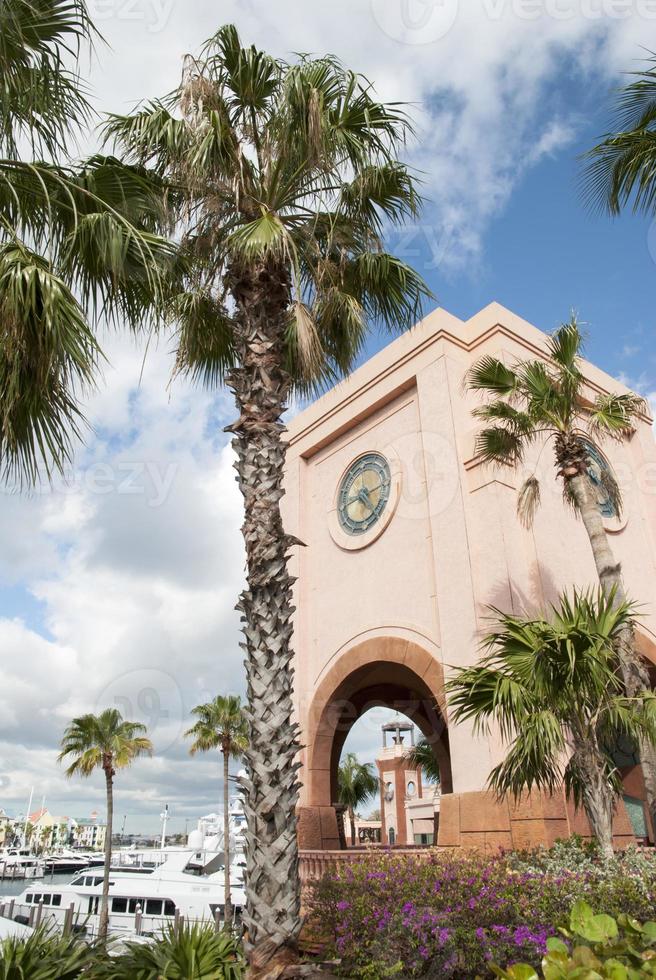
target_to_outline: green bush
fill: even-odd
[[[363,980],[382,980],[388,976],[433,978],[441,980],[491,976],[491,963],[525,962],[537,969],[547,951],[549,939],[556,936],[579,898],[616,917],[625,912],[639,920],[651,918],[656,898],[656,854],[632,850],[610,862],[603,860],[595,848],[575,840],[530,854],[508,854],[490,857],[473,854],[458,855],[437,851],[429,857],[398,853],[373,853],[359,864],[343,866],[314,885],[310,905],[313,942],[322,946],[322,957],[341,960],[340,973]]]
[[[25,939],[13,937],[5,939],[0,945],[0,980],[73,980],[81,976],[91,976],[97,968],[103,969],[110,963],[105,949],[96,943],[89,944],[72,935],[63,936],[41,928]]]
[[[129,943],[126,952],[114,959],[107,977],[113,980],[241,980],[244,970],[244,966],[240,944],[233,936],[225,932],[217,932],[212,924],[202,925],[195,924],[182,926],[177,932],[170,926],[163,938],[152,944],[145,945]]]
[[[605,914],[595,914],[585,901],[579,900],[574,906],[570,915],[569,930],[561,930],[564,940],[554,937],[547,940],[547,951],[538,970],[526,963],[516,963],[505,969],[493,965],[492,969],[495,975],[506,980],[559,980],[597,980],[602,977],[611,980],[635,980],[656,975],[656,922],[650,921],[643,925],[629,916],[621,914],[617,920]]]

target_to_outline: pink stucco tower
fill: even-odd
[[[295,688],[297,712],[302,731],[300,837],[302,847],[339,847],[335,809],[337,763],[350,727],[370,707],[383,704],[405,713],[432,740],[441,771],[442,799],[438,842],[445,846],[475,845],[488,847],[521,845],[587,830],[583,818],[566,807],[562,797],[498,803],[485,792],[486,778],[503,753],[499,738],[475,738],[469,725],[450,725],[442,686],[451,669],[476,662],[489,605],[516,612],[543,609],[565,587],[597,584],[589,544],[579,520],[564,507],[549,452],[536,449],[521,470],[485,466],[474,451],[478,424],[470,412],[481,401],[462,384],[468,368],[485,353],[508,359],[542,356],[546,335],[495,302],[465,322],[439,308],[291,421],[284,514],[287,530],[306,544],[291,556],[292,573],[296,575]],[[645,414],[628,442],[603,444],[599,464],[609,463],[621,485],[625,504],[621,520],[611,513],[604,518],[631,597],[644,605],[639,630],[644,656],[656,662],[656,451],[650,418]],[[516,517],[516,492],[525,475],[535,468],[542,482],[542,503],[532,530],[523,529]],[[584,365],[590,393],[627,389],[591,364]],[[626,762],[626,791],[635,809],[642,795],[639,771]],[[630,837],[633,829],[623,805],[616,820],[617,837]]]

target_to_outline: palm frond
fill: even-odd
[[[534,473],[524,481],[519,491],[517,502],[517,514],[522,525],[527,528],[532,527],[536,513],[540,503],[541,499],[540,483]]]
[[[633,210],[653,214],[656,208],[656,67],[651,67],[643,71],[633,73],[635,79],[618,94],[615,109],[615,131],[609,133],[583,157],[586,163],[582,176],[582,191],[585,201],[592,209],[606,211],[616,216],[633,200]]]
[[[601,435],[610,435],[617,438],[625,438],[634,431],[635,423],[638,416],[646,412],[647,408],[644,398],[632,393],[624,394],[607,393],[598,396],[589,417],[589,427],[592,432]]]
[[[518,381],[516,373],[500,360],[490,355],[485,355],[468,372],[466,378],[467,386],[473,390],[481,390],[489,394],[494,394],[504,397],[513,395],[517,389]]]
[[[526,441],[524,437],[511,429],[501,426],[493,426],[482,429],[477,435],[474,452],[486,462],[497,463],[507,465],[514,465],[522,460],[525,452]]]

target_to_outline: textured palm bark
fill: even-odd
[[[227,928],[232,920],[231,883],[230,878],[230,864],[231,860],[230,845],[229,800],[229,746],[224,742],[222,746],[224,798],[224,913],[224,924]]]
[[[244,783],[248,833],[245,924],[247,932],[246,944],[251,977],[277,978],[295,958],[296,941],[301,928],[296,813],[298,797],[298,727],[293,721],[292,580],[287,567],[288,551],[297,540],[284,533],[280,512],[285,454],[281,417],[290,391],[290,378],[284,368],[284,337],[290,293],[286,269],[272,260],[254,267],[231,268],[230,287],[237,306],[236,363],[228,378],[241,416],[230,428],[237,457],[236,467],[245,509],[243,531],[246,553],[247,586],[238,603],[243,626],[248,696],[249,747],[246,752],[248,776]]]
[[[352,806],[348,806],[348,812],[350,825],[351,839],[351,843],[354,847],[356,843],[356,835],[355,816],[354,811]]]
[[[587,471],[587,453],[584,446],[577,437],[557,440],[556,453],[561,473],[568,484],[589,538],[597,572],[603,592],[608,596],[614,590],[615,601],[618,605],[626,600],[620,565],[614,557]],[[620,670],[626,693],[630,698],[650,688],[648,671],[636,649],[633,628],[629,625],[622,630],[618,640],[617,650],[620,663]],[[642,739],[639,746],[641,765],[653,832],[656,835],[656,749],[647,739]]]
[[[113,815],[113,783],[114,771],[111,757],[103,759],[103,769],[105,773],[106,785],[107,818],[106,833],[104,847],[104,867],[100,917],[99,924],[99,936],[103,939],[107,937],[109,921],[109,887],[111,860]]]
[[[603,776],[604,757],[597,747],[585,742],[575,749],[574,756],[579,770],[583,776],[583,806],[594,835],[598,842],[603,856],[609,860],[614,858],[612,822],[613,806],[613,792]]]

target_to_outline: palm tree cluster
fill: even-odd
[[[494,356],[484,356],[468,373],[469,389],[485,394],[487,402],[474,410],[475,417],[485,423],[477,437],[476,451],[488,463],[515,466],[524,462],[528,448],[537,444],[551,448],[556,478],[562,482],[564,499],[580,517],[588,537],[601,587],[605,595],[621,606],[626,600],[620,565],[613,555],[592,477],[592,452],[598,449],[599,440],[606,438],[620,440],[630,437],[637,416],[645,412],[644,400],[633,394],[607,393],[591,398],[584,378],[582,360],[583,339],[575,317],[559,328],[548,340],[546,358],[521,361],[511,367]],[[638,699],[651,687],[647,668],[636,649],[632,620],[625,616],[615,637],[615,649],[627,696]],[[652,823],[656,828],[656,747],[646,733],[639,734],[641,761]],[[540,483],[534,471],[525,480],[518,494],[518,514],[523,523],[530,526],[540,501]],[[616,514],[621,512],[621,492],[609,469],[602,474],[604,493]]]
[[[447,685],[453,721],[473,720],[475,731],[488,731],[492,719],[509,747],[504,759],[491,773],[490,786],[499,795],[520,793],[535,788],[554,794],[564,784],[567,795],[583,807],[604,855],[613,858],[612,818],[614,805],[623,788],[612,753],[620,740],[656,742],[656,697],[650,690],[628,698],[617,670],[616,640],[634,612],[628,603],[617,603],[613,594],[580,594],[575,590],[570,598],[564,595],[548,619],[525,619],[498,612],[497,628],[484,639],[486,654],[477,665],[458,672]]]

